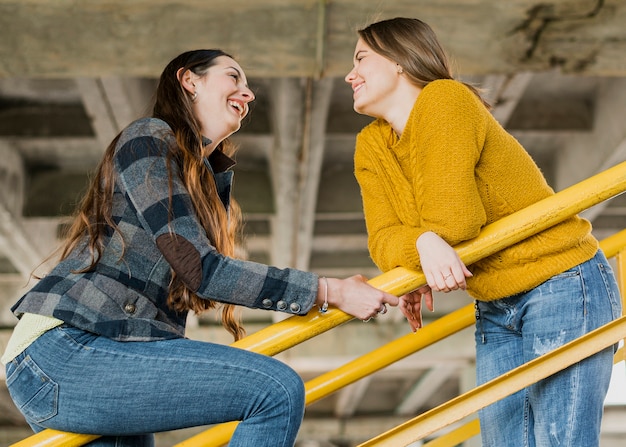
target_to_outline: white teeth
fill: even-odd
[[[228,104],[233,107],[234,107],[238,110],[240,114],[242,114],[244,110],[243,111],[243,106],[239,103],[235,101],[228,101]]]

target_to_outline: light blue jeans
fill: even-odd
[[[48,428],[79,433],[105,435],[88,446],[153,446],[155,432],[241,420],[229,444],[233,447],[293,447],[304,413],[304,386],[300,377],[288,366],[273,358],[226,346],[184,339],[149,342],[118,342],[65,325],[48,331],[40,337],[18,357],[7,364],[7,385],[12,398],[35,432]]]
[[[619,317],[621,313],[619,291],[610,266],[603,253],[599,251],[593,259],[552,278],[529,292],[490,302],[477,301],[476,341],[477,359],[477,383],[481,384],[591,331]],[[604,402],[612,372],[614,347],[610,347],[554,375],[485,408],[479,412],[483,447],[599,447],[599,435]]]

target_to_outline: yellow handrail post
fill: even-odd
[[[626,161],[608,169],[562,191],[485,227],[477,238],[455,246],[462,260],[468,265],[554,225],[571,216],[612,197],[626,191]],[[336,309],[321,317],[317,312],[311,312],[305,317],[292,317],[260,331],[233,344],[235,346],[268,355],[274,355],[352,319],[349,315]],[[423,273],[402,268],[397,268],[372,279],[368,283],[398,296],[416,289],[425,283]],[[14,447],[67,447],[65,442],[61,436],[53,442],[44,444],[31,442],[32,436],[11,446]],[[83,445],[91,440],[90,435],[72,435],[85,437]]]

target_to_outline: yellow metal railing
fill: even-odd
[[[423,444],[423,447],[454,447],[465,441],[469,440],[471,438],[480,434],[480,427],[478,419],[474,419],[461,426],[452,430],[449,432]],[[616,364],[624,360],[621,356],[622,348],[619,349],[614,358],[614,363]]]
[[[623,257],[626,253],[626,230],[621,231],[601,241],[601,247],[607,257],[616,259],[616,274],[621,293],[623,305],[623,314],[626,315],[626,295],[624,287],[626,283],[626,263],[623,262]],[[475,419],[435,439],[424,444],[424,447],[453,447],[479,434],[480,428],[478,420]],[[625,360],[624,347],[621,347],[615,355],[614,360],[615,364]]]
[[[476,239],[457,245],[455,248],[465,263],[470,264],[534,234],[625,190],[626,162],[584,181],[486,227]],[[474,320],[473,304],[461,308],[420,329],[418,338],[415,334],[408,334],[341,367],[320,376],[306,383],[306,403],[310,404],[425,347],[473,324]],[[423,273],[399,268],[368,281],[373,285],[399,296],[423,285],[425,281]],[[229,423],[214,427],[176,445],[176,447],[217,447],[227,443],[238,423]],[[337,310],[322,317],[314,315],[312,320],[321,320],[325,317],[352,318]],[[289,347],[297,344],[282,340]],[[514,232],[517,227],[520,233]]]
[[[594,205],[626,191],[626,161],[579,183],[484,228],[479,237],[454,247],[466,264],[470,264],[530,236]],[[233,344],[235,346],[268,355],[274,355],[352,319],[349,315],[335,309],[324,316],[312,311],[306,317],[292,317],[262,330]],[[419,287],[426,282],[421,272],[398,268],[372,279],[368,283],[399,296]],[[97,435],[82,435],[46,430],[13,445],[13,447],[78,447],[98,437]],[[352,373],[353,367],[347,367],[345,374],[335,372],[318,383],[314,381],[307,383],[307,402],[313,401],[362,377]],[[223,445],[228,439],[222,441],[214,438],[215,430],[231,433],[237,423],[228,423],[208,430],[178,445],[180,447]],[[412,353],[401,345],[409,343],[398,342],[397,360]],[[442,318],[467,318],[459,315],[458,311]],[[409,334],[412,347],[417,343],[415,335]],[[373,372],[390,363],[379,362]],[[430,324],[421,329],[419,339],[423,336]],[[471,320],[469,324],[473,324],[473,312],[469,306]]]
[[[480,432],[480,425],[478,419],[473,419],[460,427],[435,439],[424,444],[423,447],[450,447],[455,446],[479,434]]]
[[[469,304],[448,314],[421,328],[417,334],[409,333],[351,361],[336,369],[323,374],[305,383],[307,405],[312,403],[354,382],[398,361],[472,325],[475,320],[473,304]],[[176,445],[175,447],[218,447],[227,443],[238,423],[234,423],[222,424],[209,429]],[[618,240],[626,247],[626,229],[607,239],[607,256],[612,257],[614,248]],[[454,418],[438,428],[440,429],[458,420]],[[605,245],[604,240],[601,244],[603,250]]]
[[[610,346],[623,339],[626,332],[626,315],[595,330],[515,369],[467,392],[392,429],[358,446],[361,447],[395,447],[406,446],[431,434],[442,428],[463,418],[494,402],[522,389]]]

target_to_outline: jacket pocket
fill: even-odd
[[[6,382],[9,392],[15,404],[29,422],[40,423],[56,415],[58,411],[58,384],[51,380],[37,365],[30,356],[26,356],[9,375]]]

